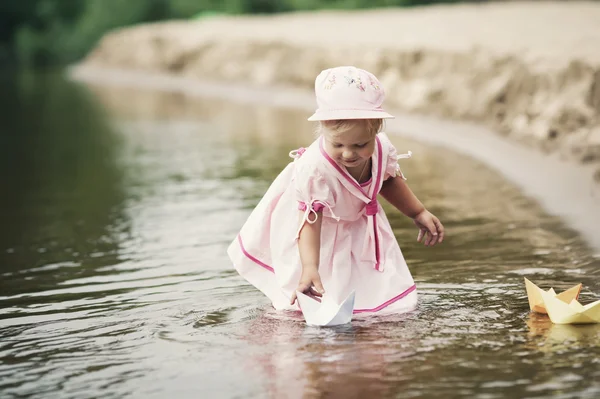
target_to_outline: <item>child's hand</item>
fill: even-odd
[[[320,276],[316,267],[307,267],[303,269],[302,274],[298,285],[291,298],[291,304],[293,305],[297,298],[296,290],[297,291],[301,292],[317,300],[325,293],[321,281]]]
[[[415,217],[414,220],[415,225],[419,228],[419,233],[417,239],[420,243],[425,236],[424,246],[432,246],[443,241],[444,235],[444,228],[439,219],[428,211],[424,210]]]

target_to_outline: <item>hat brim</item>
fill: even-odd
[[[392,119],[396,117],[382,110],[335,110],[319,111],[317,110],[313,115],[308,118],[308,121],[340,120],[359,119]]]

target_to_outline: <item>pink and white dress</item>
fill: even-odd
[[[314,222],[319,210],[323,210],[319,272],[326,294],[339,302],[343,301],[352,290],[356,290],[355,313],[378,312],[401,312],[413,309],[417,302],[416,287],[388,220],[377,200],[377,196],[385,179],[397,176],[404,177],[398,164],[399,158],[408,158],[412,154],[399,155],[385,133],[378,133],[372,160],[371,180],[362,186],[339,164],[325,152],[321,136],[307,148],[289,153],[294,159],[276,178],[249,217],[228,249],[228,253],[239,274],[265,294],[271,300],[275,310],[299,310],[298,304],[290,305],[290,299],[299,282],[302,269],[297,242],[299,231],[303,224]],[[302,221],[299,217],[299,209],[305,213]]]

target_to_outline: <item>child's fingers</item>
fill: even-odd
[[[312,289],[305,294],[318,302],[321,302],[322,298],[322,295],[315,290],[313,289]]]
[[[432,238],[430,242],[430,246],[433,246],[437,244],[439,236],[437,232],[432,236]]]
[[[308,294],[313,296],[320,297],[323,295],[319,292],[313,287],[311,287],[308,292]]]
[[[432,245],[432,244],[437,237],[437,235],[432,234],[431,230],[428,230],[427,239],[425,245],[428,246]]]
[[[440,221],[436,219],[434,222],[436,226],[439,236],[438,242],[441,244],[444,238],[445,230],[443,225]]]
[[[438,235],[437,228],[433,220],[431,220],[426,225],[429,235],[426,245],[431,246],[435,245],[438,239]]]
[[[309,288],[310,287],[309,284],[304,283],[300,283],[296,289],[293,293],[291,298],[291,302],[289,302],[293,305],[295,302],[297,298],[296,290],[303,293],[306,292]]]
[[[315,288],[320,294],[324,294],[325,292],[325,291],[321,282],[320,279],[315,279],[315,281],[313,281],[313,284]]]
[[[429,244],[429,246],[432,246],[436,244],[438,239],[438,234],[436,229],[434,225],[433,228],[429,233],[430,237]]]
[[[444,237],[444,230],[443,226],[440,221],[436,218],[434,216],[433,221],[433,238],[429,245],[433,246],[442,242]]]
[[[421,242],[425,234],[425,230],[423,229],[419,229],[418,237],[417,238],[417,242]]]
[[[422,230],[424,240],[423,243],[426,246],[428,246],[432,236],[431,232],[428,227],[424,227]]]

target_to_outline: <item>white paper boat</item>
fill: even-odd
[[[320,302],[300,292],[297,292],[297,299],[306,322],[310,326],[335,326],[349,323],[352,318],[354,308],[355,296],[355,291],[352,291],[344,301],[340,304],[333,301],[325,294]]]

